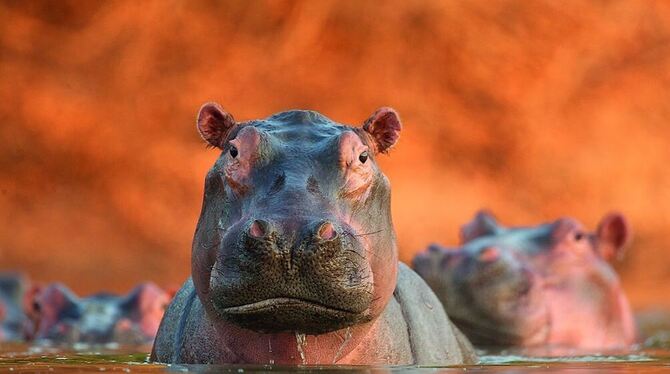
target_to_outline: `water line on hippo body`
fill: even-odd
[[[336,332],[336,335],[342,339],[343,339],[343,340],[338,349],[333,359],[333,364],[336,364],[337,362],[341,357],[340,357],[344,348],[348,343],[352,336],[352,334],[350,328],[351,327],[347,327],[345,331],[345,337],[343,338],[338,334]]]
[[[272,349],[271,338],[268,338],[268,352],[270,353],[270,357],[272,357]],[[271,365],[274,365],[275,361],[274,359],[270,358],[268,363]]]
[[[296,330],[295,334],[297,346],[297,349],[301,357],[302,364],[306,366],[307,363],[304,350],[306,346],[306,337],[304,333],[298,333]]]

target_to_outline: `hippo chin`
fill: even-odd
[[[333,364],[456,364],[474,361],[473,351],[466,339],[452,326],[438,300],[426,284],[410,269],[398,263],[395,236],[390,214],[390,184],[375,162],[377,156],[388,151],[397,141],[401,128],[397,114],[390,108],[379,109],[360,127],[343,126],[313,111],[291,111],[279,113],[263,120],[237,122],[216,104],[206,104],[199,111],[197,127],[202,137],[223,152],[206,177],[203,207],[194,237],[192,252],[192,275],[175,297],[163,318],[151,356],[154,361],[178,363]]]
[[[557,353],[565,352],[564,348],[580,350],[587,352],[626,348],[635,341],[635,328],[629,305],[617,276],[608,261],[620,257],[628,236],[628,226],[622,215],[613,213],[604,217],[596,232],[586,232],[576,220],[566,218],[534,227],[507,228],[499,225],[491,215],[480,211],[473,221],[461,229],[462,247],[448,248],[432,245],[427,251],[416,256],[413,262],[414,268],[434,290],[454,322],[478,347],[546,347]]]

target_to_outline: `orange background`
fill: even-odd
[[[432,241],[453,245],[457,239],[457,228],[483,206],[492,209],[505,224],[534,224],[564,215],[575,216],[592,229],[608,209],[621,209],[630,219],[636,236],[624,262],[616,264],[636,308],[668,304],[670,272],[670,3],[661,1],[398,1],[274,1],[264,2],[156,1],[64,2],[3,1],[0,5],[0,262],[3,268],[23,269],[36,280],[62,280],[82,294],[102,289],[124,291],[140,280],[152,279],[163,285],[178,285],[190,272],[190,243],[201,203],[204,176],[218,152],[206,149],[193,127],[196,111],[204,101],[217,100],[239,120],[263,117],[288,108],[310,108],[344,123],[360,123],[379,106],[388,105],[397,108],[405,125],[398,147],[380,163],[393,184],[393,212],[403,261]]]

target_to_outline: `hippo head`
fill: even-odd
[[[499,225],[490,213],[480,212],[472,221],[461,228],[462,247],[450,249],[433,246],[425,253],[415,257],[414,268],[441,296],[448,314],[476,344],[488,346],[533,346],[541,344],[580,345],[595,347],[622,345],[631,340],[630,312],[618,279],[609,261],[620,257],[628,238],[628,227],[623,215],[612,213],[605,216],[595,232],[588,232],[574,219],[564,218],[534,227],[507,228]],[[594,329],[604,329],[613,333],[609,337],[581,336],[575,329],[581,321],[591,322]]]
[[[170,296],[152,283],[141,284],[124,297],[106,293],[100,293],[84,298],[80,298],[64,285],[56,283],[31,292],[32,299],[28,313],[34,322],[34,338],[40,341],[48,341],[54,343],[78,343],[101,344],[109,343],[134,344],[143,344],[150,343],[155,335],[164,311],[170,300]]]
[[[390,184],[375,162],[377,155],[385,152],[397,142],[401,126],[397,113],[388,107],[378,110],[359,128],[337,123],[314,111],[286,111],[258,121],[237,122],[216,103],[203,105],[198,116],[197,127],[204,140],[223,151],[206,177],[203,208],[194,237],[192,252],[192,274],[197,293],[208,314],[213,320],[261,333],[297,332],[311,334],[325,333],[372,320],[381,313],[392,294],[396,283],[397,253],[390,213]]]
[[[516,252],[502,250],[498,246],[473,244],[468,243],[458,248],[446,248],[431,244],[428,251],[415,257],[413,263],[414,268],[434,290],[443,303],[449,316],[474,344],[486,346],[500,346],[530,344],[541,341],[546,337],[547,314],[540,278]]]

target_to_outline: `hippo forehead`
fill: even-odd
[[[95,313],[103,311],[120,309],[119,308],[123,298],[112,294],[103,293],[97,294],[76,300],[71,304],[65,305],[63,309],[60,312],[60,318],[67,318],[80,317],[80,313]]]
[[[263,120],[248,121],[247,125],[253,126],[267,136],[277,140],[288,147],[313,148],[322,148],[325,142],[347,131],[351,131],[353,129],[346,125],[337,123],[317,112],[306,110],[293,110],[275,114]]]
[[[104,293],[102,294],[98,294],[82,299],[82,304],[86,304],[93,305],[99,304],[114,305],[119,303],[122,301],[122,297],[116,295]]]
[[[533,227],[519,227],[507,229],[495,235],[483,236],[466,243],[463,247],[466,253],[470,254],[474,254],[483,248],[491,246],[497,246],[505,249],[521,251],[526,254],[534,254],[550,248],[553,243],[553,237],[554,223],[548,223]]]

